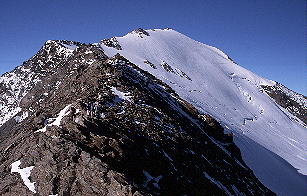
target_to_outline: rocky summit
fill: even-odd
[[[289,120],[306,130],[306,97],[295,93],[278,83],[270,82],[254,82],[255,76],[244,71],[245,78],[238,72],[239,68],[235,67],[227,76],[240,91],[237,100],[242,100],[250,107],[256,106],[258,115],[243,116],[244,111],[239,108],[230,112],[240,112],[242,121],[237,122],[235,114],[228,122],[226,112],[222,114],[224,118],[216,114],[218,110],[212,101],[215,95],[213,90],[210,99],[207,92],[192,83],[200,79],[190,69],[181,67],[172,60],[175,56],[168,54],[164,57],[155,51],[158,62],[150,56],[150,52],[143,43],[150,43],[150,39],[167,45],[163,38],[173,41],[168,37],[176,31],[170,29],[160,30],[149,30],[137,29],[126,35],[126,42],[116,37],[92,44],[61,40],[48,40],[34,56],[12,71],[0,77],[0,195],[6,196],[17,195],[51,196],[82,195],[212,195],[274,195],[285,190],[266,180],[242,153],[247,153],[238,140],[250,141],[253,137],[243,134],[246,129],[235,127],[236,123],[245,128],[264,116],[268,108],[259,106],[255,100],[261,98],[247,90],[246,85],[255,85],[257,92],[284,110],[284,115],[289,115]],[[220,58],[234,66],[239,66],[216,48],[206,46],[205,51],[214,59],[216,64],[222,64]],[[305,191],[302,185],[306,180],[301,174],[297,174],[297,185],[299,192]],[[130,44],[130,40],[141,43],[137,49]],[[140,58],[132,55],[131,50],[146,56]],[[181,44],[188,40],[194,43],[190,38],[181,38],[177,31]],[[281,163],[286,160],[293,164],[283,153],[277,155],[283,158]],[[193,94],[204,94],[200,103]],[[254,139],[257,145],[266,146],[264,142]],[[207,63],[211,63],[210,59],[204,59],[204,69]],[[298,153],[304,153],[305,148],[301,148]],[[209,106],[206,111],[201,104]],[[201,83],[199,87],[211,84]],[[185,94],[177,88],[185,89]],[[301,165],[302,173],[306,170]],[[231,95],[231,90],[225,93]],[[223,107],[227,110],[226,102]]]

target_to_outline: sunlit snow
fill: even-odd
[[[28,188],[28,189],[34,193],[36,193],[35,188],[35,182],[30,182],[29,178],[31,174],[31,170],[35,167],[33,166],[28,167],[21,169],[19,166],[21,165],[21,161],[19,160],[11,164],[11,173],[15,173],[13,172],[19,173],[24,183]]]

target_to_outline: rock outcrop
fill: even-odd
[[[307,123],[307,100],[306,102],[307,97],[306,97],[291,90],[279,83],[275,83],[277,84],[273,86],[262,86],[262,87],[269,96],[275,100],[277,104],[284,108],[290,113],[294,116],[301,120],[305,125],[306,127]]]

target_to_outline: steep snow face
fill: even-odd
[[[260,85],[273,86],[275,82],[262,78],[232,62],[227,55],[216,48],[195,41],[171,29],[163,30],[156,29],[144,31],[134,31],[122,37],[113,38],[120,47],[114,47],[110,44],[106,45],[102,42],[98,44],[109,57],[119,53],[141,68],[147,71],[168,84],[183,98],[192,104],[202,113],[208,113],[220,121],[228,131],[234,131],[235,142],[239,147],[246,162],[252,168],[259,179],[273,191],[282,195],[286,194],[291,195],[294,188],[303,195],[307,193],[307,181],[301,174],[307,175],[307,129],[290,117],[288,113],[271,99],[262,89]],[[259,165],[254,163],[253,153],[261,149],[262,154],[257,153]],[[280,182],[272,179],[279,176],[284,176]],[[269,170],[273,170],[278,176],[271,176]],[[266,166],[266,162],[274,164],[274,168]],[[285,164],[282,159],[286,160],[290,165]],[[262,150],[263,146],[268,151]],[[290,188],[284,185],[289,184]],[[298,169],[297,173],[294,168]]]

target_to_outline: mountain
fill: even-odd
[[[201,114],[191,105],[182,99],[166,84],[149,73],[142,70],[119,54],[108,58],[98,46],[80,44],[71,55],[59,55],[67,41],[48,41],[38,54],[11,73],[22,81],[28,77],[20,78],[18,70],[28,70],[38,82],[28,83],[24,86],[18,85],[25,94],[19,105],[22,110],[1,127],[1,178],[0,191],[1,195],[41,195],[117,195],[179,195],[186,194],[229,195],[241,193],[259,195],[274,194],[260,183],[242,160],[239,150],[232,141],[232,136],[223,133],[223,128],[210,116]],[[33,64],[41,59],[52,59],[48,67]],[[93,110],[87,106],[98,102],[99,109]],[[76,108],[76,116],[72,119],[71,111],[72,107]]]
[[[296,93],[278,83],[262,78],[238,65],[228,56],[216,48],[195,41],[171,29],[155,29],[149,30],[137,29],[122,37],[115,37],[92,44],[86,44],[70,41],[47,41],[37,54],[12,71],[0,77],[0,161],[0,191],[1,195],[27,195],[32,193],[38,195],[113,195],[117,193],[121,195],[267,195],[305,195],[307,191],[307,167],[306,97]]]

